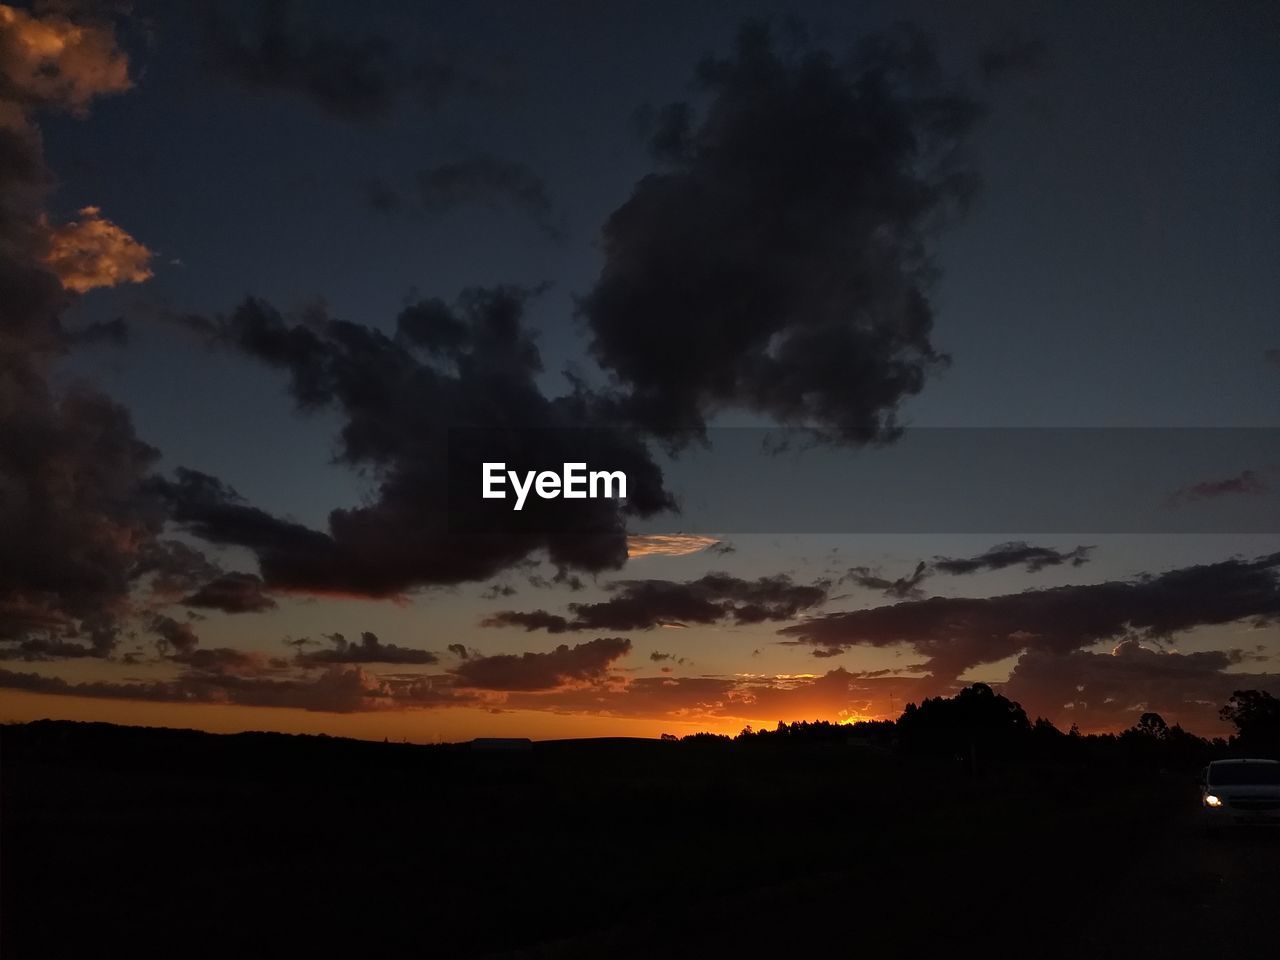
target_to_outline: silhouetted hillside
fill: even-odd
[[[1112,887],[1194,831],[1182,825],[1196,806],[1193,766],[1230,748],[1170,730],[1155,717],[1118,736],[1084,737],[1026,721],[988,690],[975,688],[947,703],[912,707],[897,724],[796,723],[734,737],[544,742],[525,749],[477,750],[466,744],[422,746],[274,734],[213,735],[191,731],[52,722],[3,727],[4,957],[135,956],[297,956],[336,953],[474,956],[537,948],[539,956],[697,956],[853,949],[886,956],[916,956],[951,942],[957,930],[995,930],[1010,944],[1035,936],[1038,956],[1077,956],[1089,937],[1115,922],[1092,894],[1103,880]]]

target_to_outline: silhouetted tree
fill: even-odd
[[[1022,707],[1015,702],[995,693],[988,685],[978,683],[966,688],[953,698],[926,698],[919,706],[909,703],[896,724],[901,745],[910,752],[938,755],[948,755],[965,760],[976,773],[992,756],[1008,756],[1027,744],[1031,725]]]
[[[748,727],[734,738],[735,742],[758,743],[807,743],[860,744],[888,748],[895,741],[896,729],[895,721],[859,721],[855,723],[843,723],[824,720],[779,722],[774,730],[765,729],[753,730]]]
[[[1144,736],[1159,740],[1165,739],[1169,733],[1169,727],[1159,713],[1147,712],[1142,714],[1134,728],[1136,732]]]
[[[726,735],[707,732],[698,732],[693,734],[687,735],[681,738],[681,743],[727,743],[731,742],[731,738]]]
[[[1221,718],[1233,724],[1237,730],[1237,735],[1232,738],[1232,745],[1257,752],[1270,753],[1280,752],[1280,699],[1265,691],[1253,690],[1239,690],[1234,692],[1227,704],[1220,711]]]
[[[1135,724],[1121,733],[1118,738],[1119,755],[1126,764],[1167,770],[1202,765],[1210,759],[1211,746],[1208,741],[1186,731],[1178,724],[1171,726],[1157,713],[1145,712]]]

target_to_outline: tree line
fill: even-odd
[[[1028,762],[1109,763],[1186,770],[1229,755],[1280,758],[1280,699],[1263,690],[1236,690],[1219,713],[1236,731],[1228,737],[1203,738],[1167,721],[1157,712],[1144,712],[1134,725],[1118,733],[1082,734],[1075,724],[1065,733],[1045,718],[1030,719],[1020,704],[977,682],[952,697],[935,697],[908,704],[898,719],[837,724],[826,720],[779,722],[774,730],[746,728],[735,737],[701,732],[680,738],[667,734],[662,738],[694,744],[842,744],[909,755],[952,759],[978,772],[995,763]]]

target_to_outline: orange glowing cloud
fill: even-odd
[[[97,207],[86,207],[79,212],[79,219],[49,230],[47,251],[43,259],[47,267],[58,277],[64,288],[80,294],[101,287],[112,287],[125,283],[141,283],[153,276],[150,266],[152,252],[115,223],[102,217]]]
[[[118,48],[110,26],[95,24],[81,25],[55,14],[39,17],[0,3],[0,71],[10,95],[38,104],[59,106],[77,112],[83,111],[95,96],[123,92],[131,87],[128,56]]]
[[[627,540],[629,558],[633,559],[648,556],[682,556],[697,553],[716,545],[722,541],[712,536],[692,534],[673,534],[671,535],[630,535]]]

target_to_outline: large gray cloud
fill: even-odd
[[[595,358],[618,379],[620,413],[677,441],[702,432],[707,415],[722,407],[745,407],[785,423],[808,424],[830,439],[859,443],[894,437],[899,403],[921,390],[929,372],[946,361],[932,340],[930,232],[971,194],[975,177],[957,158],[980,109],[944,83],[928,41],[910,30],[871,41],[851,60],[812,50],[790,58],[777,52],[765,27],[747,25],[731,58],[704,60],[697,74],[705,99],[663,110],[652,143],[661,166],[637,183],[630,198],[610,216],[603,230],[604,267],[581,305]]]
[[[420,301],[401,312],[393,336],[363,325],[321,316],[291,322],[268,304],[249,299],[226,319],[187,321],[212,342],[241,352],[285,373],[298,409],[335,408],[343,418],[336,455],[340,463],[368,472],[377,482],[377,495],[369,505],[331,511],[327,531],[317,531],[257,510],[216,478],[185,470],[153,487],[170,505],[175,520],[208,541],[245,546],[256,553],[266,589],[390,596],[417,587],[485,579],[541,553],[561,569],[602,570],[620,568],[627,560],[626,518],[648,516],[674,506],[659,469],[643,442],[632,434],[600,429],[602,414],[594,398],[580,390],[555,398],[545,397],[536,380],[543,367],[535,341],[521,323],[526,293],[516,289],[470,290],[452,307],[438,300]],[[500,444],[483,457],[531,467],[579,460],[623,471],[628,479],[627,500],[531,501],[522,512],[490,509],[492,502],[479,500],[479,463],[458,432]]]

